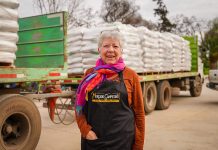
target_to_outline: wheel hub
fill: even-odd
[[[12,133],[13,129],[12,125],[10,124],[5,123],[3,126],[3,131],[2,129],[3,135],[4,136],[6,136]]]
[[[29,135],[30,127],[28,117],[23,114],[16,113],[14,114],[13,114],[6,119],[1,130],[2,137],[3,145],[6,149],[10,149],[11,148],[15,149],[19,147],[24,144],[26,140]]]

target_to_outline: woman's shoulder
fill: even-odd
[[[123,70],[124,77],[131,78],[133,78],[137,77],[138,79],[138,74],[132,69],[128,67],[125,67],[124,72]]]
[[[93,72],[94,71],[94,67],[87,69],[84,74],[85,76],[88,75],[88,74]]]

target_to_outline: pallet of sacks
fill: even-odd
[[[106,30],[114,30],[119,31],[123,38],[124,43],[123,48],[122,56],[124,60],[125,64],[134,70],[138,73],[161,72],[171,72],[186,71],[190,71],[191,67],[191,54],[189,46],[189,42],[178,36],[171,33],[161,33],[156,31],[152,31],[144,27],[134,27],[130,25],[126,25],[119,22],[113,23],[107,23],[99,24],[98,26],[89,28],[82,28],[82,27],[69,30],[68,33],[68,73],[77,74],[83,74],[87,68],[95,67],[95,63],[99,56],[97,48],[98,48],[98,38],[101,33]]]

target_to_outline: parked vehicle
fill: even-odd
[[[211,89],[216,90],[218,90],[218,69],[212,69],[214,70],[209,70],[209,74],[208,76],[209,84],[208,82],[206,86]]]
[[[63,12],[57,13],[19,19],[19,34],[18,50],[16,54],[15,68],[11,66],[4,66],[0,67],[0,127],[1,134],[0,139],[0,149],[7,150],[30,150],[36,148],[41,132],[41,121],[39,112],[32,100],[35,99],[42,99],[46,100],[49,110],[49,114],[52,121],[54,121],[55,109],[73,109],[73,99],[75,91],[82,78],[82,75],[67,75],[67,68],[66,35],[66,14]],[[173,89],[186,90],[190,91],[191,96],[195,97],[201,95],[202,85],[202,76],[198,71],[198,52],[197,39],[194,37],[184,37],[189,41],[192,54],[192,66],[191,71],[169,72],[147,72],[139,74],[141,81],[142,90],[144,98],[144,105],[146,113],[150,113],[155,109],[163,110],[169,108],[171,101],[171,97]],[[64,98],[69,98],[71,103],[67,104],[63,103],[62,106],[55,103],[58,98]],[[62,85],[62,89],[58,85]],[[69,90],[61,90],[64,88]]]

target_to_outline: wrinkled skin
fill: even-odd
[[[102,43],[101,47],[98,49],[100,56],[105,64],[114,64],[118,61],[122,54],[122,50],[119,42],[117,39],[107,38],[105,38]]]

